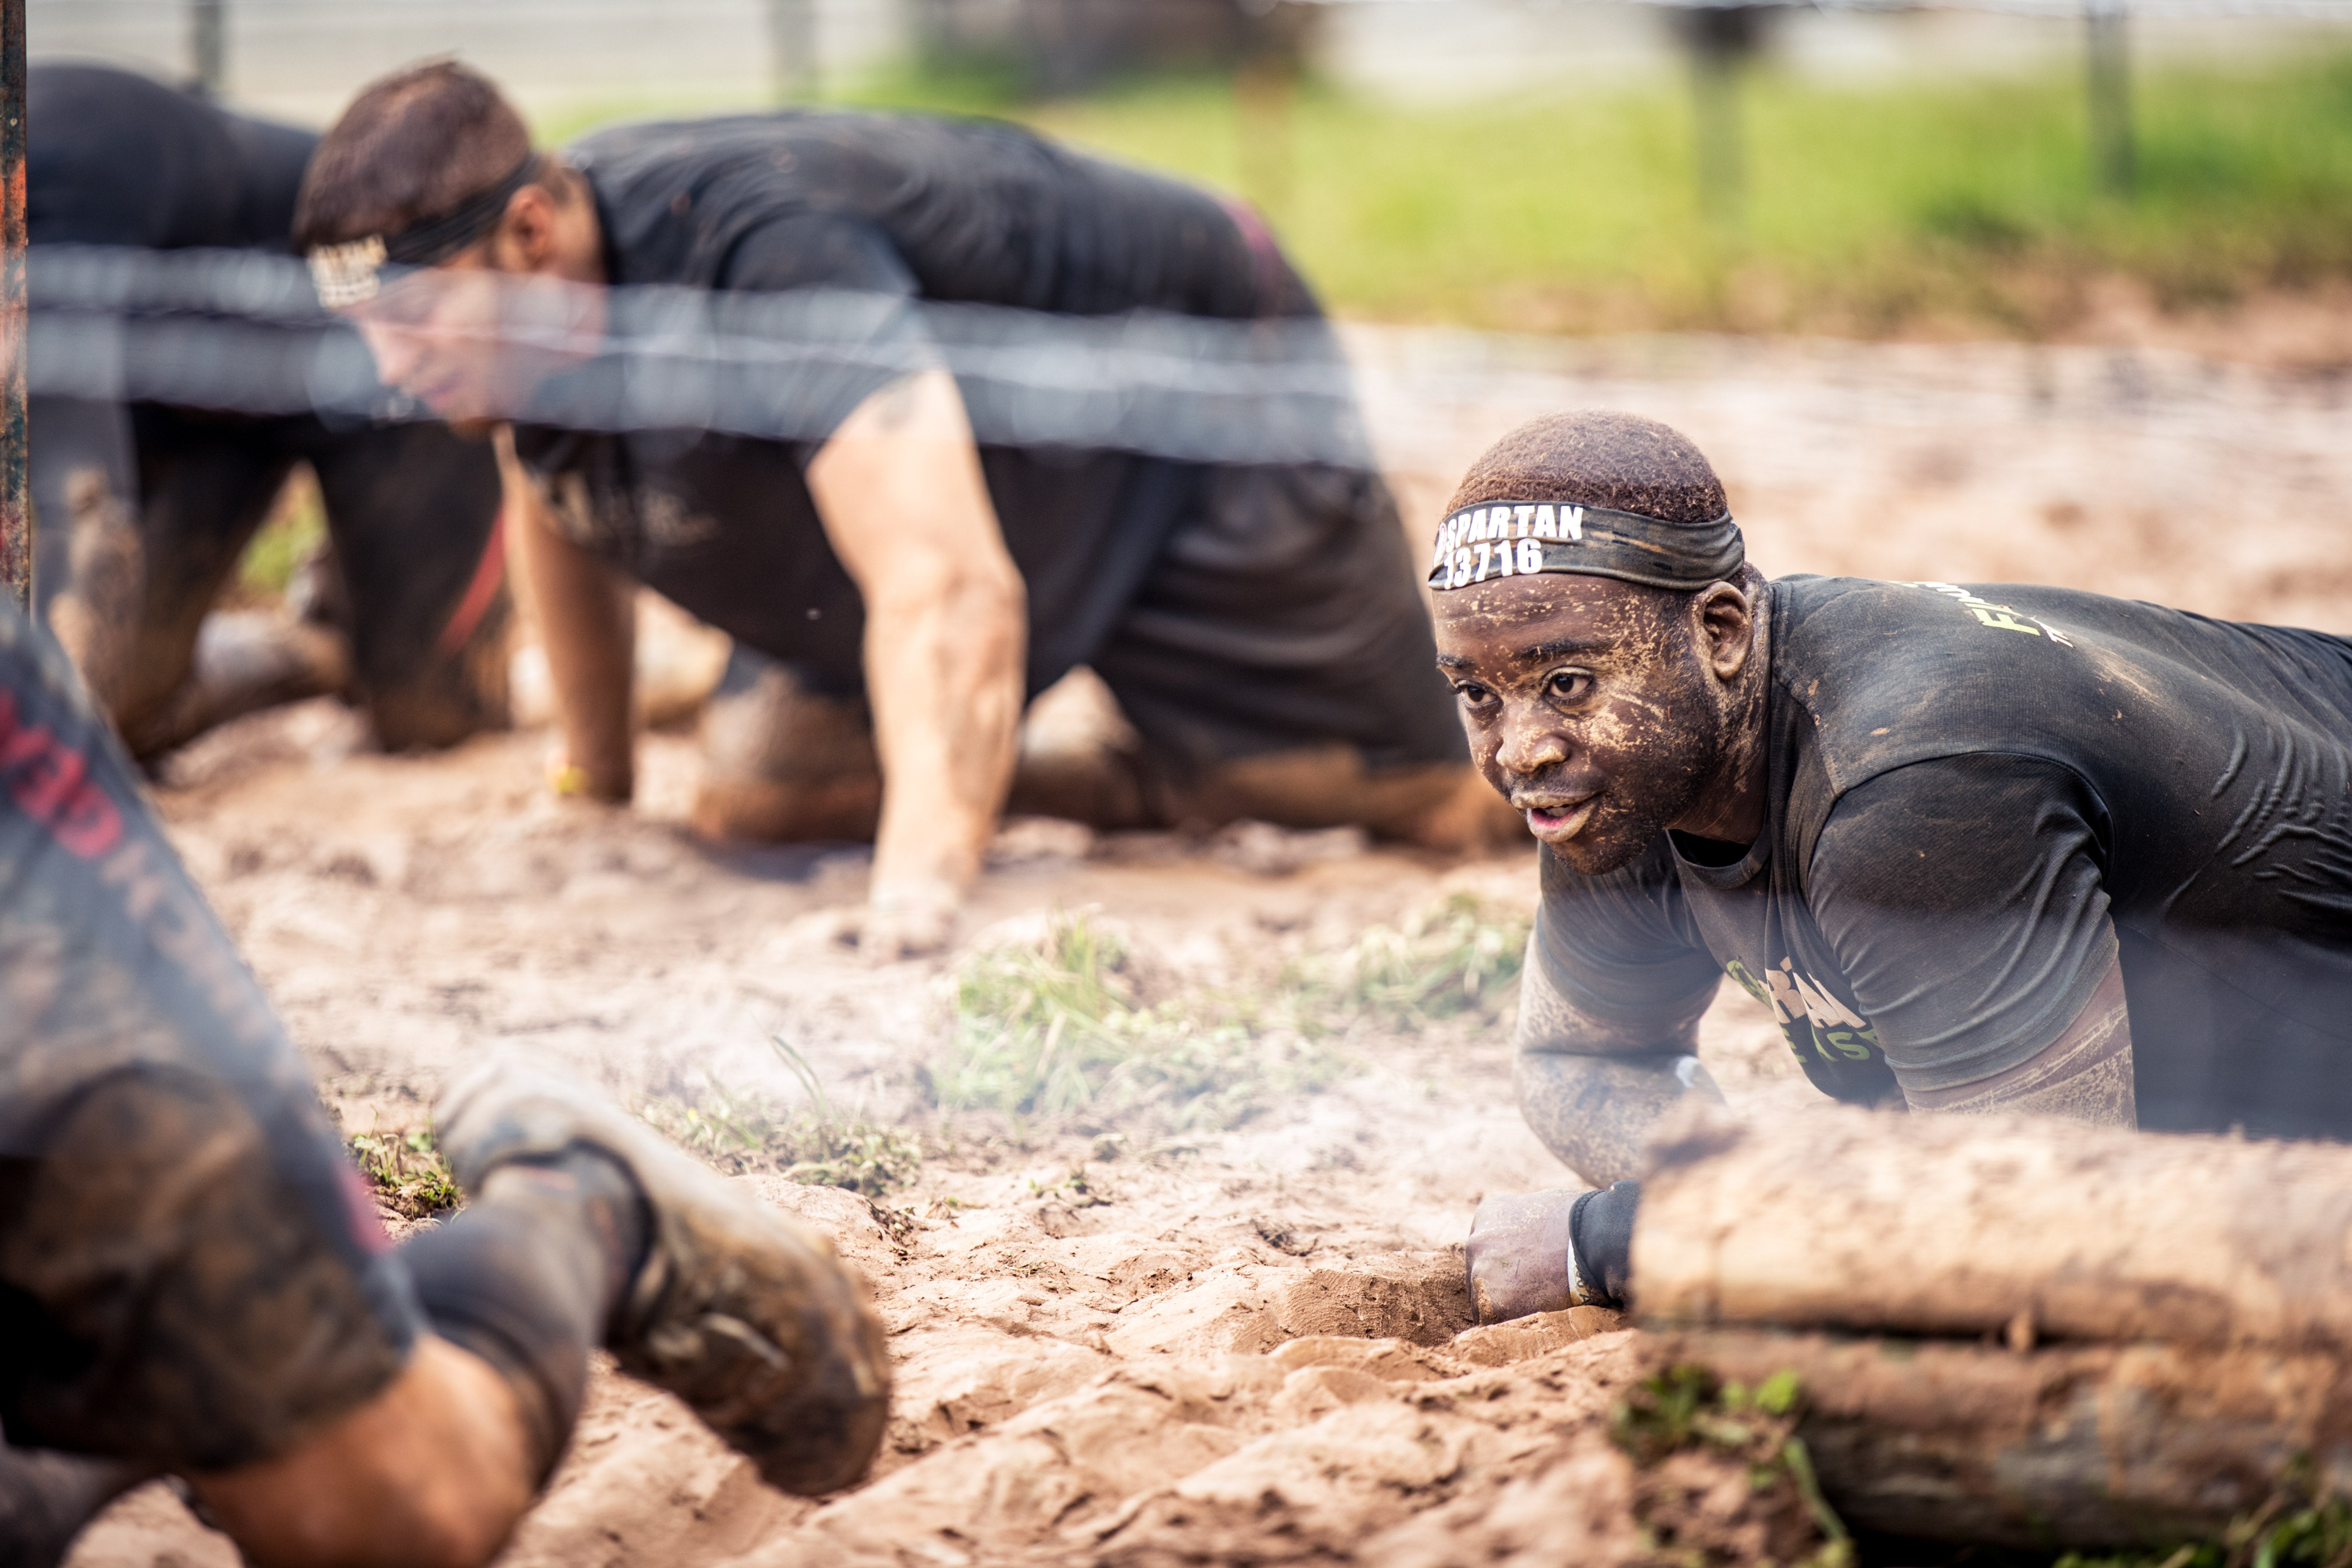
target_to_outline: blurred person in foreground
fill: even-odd
[[[223,721],[267,704],[328,693],[349,694],[366,708],[378,741],[389,749],[446,744],[506,721],[506,625],[499,476],[492,449],[433,423],[328,422],[312,416],[268,416],[50,392],[29,400],[29,481],[39,521],[37,590],[42,614],[137,755],[164,752]],[[290,256],[294,204],[316,137],[310,132],[234,115],[198,97],[130,72],[96,66],[41,64],[28,71],[27,226],[37,268],[61,246],[130,247],[154,253],[230,250]],[[290,472],[306,462],[316,475],[332,552],[305,617],[214,614],[248,543],[278,503]],[[46,349],[37,320],[32,349],[37,386]]]
[[[472,1204],[394,1246],[281,1025],[145,806],[130,764],[56,647],[0,598],[0,1565],[50,1564],[110,1496],[151,1475],[173,1477],[254,1564],[478,1564],[494,1556],[560,1458],[583,1401],[592,1348],[609,1347],[624,1369],[677,1393],[776,1486],[815,1494],[862,1474],[883,1429],[888,1379],[877,1325],[855,1280],[824,1241],[662,1142],[639,1121],[562,1083],[495,1061],[460,1078],[435,1110],[439,1146]]]
[[[1486,1200],[1474,1220],[1467,1268],[1481,1320],[1624,1300],[1644,1140],[1678,1100],[1722,1097],[1696,1056],[1697,1023],[1726,974],[1770,1011],[1808,1079],[1836,1100],[1931,1113],[2030,1112],[2099,1124],[2312,1138],[2352,1135],[2352,640],[2306,630],[2244,625],[2055,587],[1767,577],[1748,560],[1717,475],[1693,444],[1666,426],[1620,413],[1579,413],[1535,421],[1502,439],[1469,470],[1440,526],[1432,563],[1439,665],[1452,680],[1476,763],[1540,840],[1541,902],[1522,984],[1516,1063],[1521,1111],[1546,1145],[1592,1187]]]
[[[1215,466],[1077,447],[979,446],[950,374],[845,363],[777,369],[760,395],[809,408],[809,438],[786,442],[688,429],[586,434],[516,417],[580,369],[562,350],[500,340],[517,323],[592,342],[604,329],[605,285],[664,285],[751,295],[832,290],[861,300],[897,364],[933,358],[916,300],[967,302],[1093,318],[1144,311],[1237,321],[1319,321],[1318,306],[1254,216],[1177,183],[1079,156],[1000,122],[804,111],[604,130],[558,153],[534,153],[521,120],[485,79],[444,62],[401,72],[368,87],[324,137],[305,184],[296,226],[328,299],[360,326],[384,377],[454,421],[509,418],[520,485],[536,498],[520,557],[542,625],[568,751],[558,778],[579,793],[618,802],[632,793],[626,627],[616,608],[615,573],[646,583],[736,638],[739,653],[704,720],[705,774],[694,818],[707,834],[774,839],[876,838],[864,941],[886,953],[939,945],[1006,805],[1118,828],[1257,817],[1304,827],[1354,823],[1413,843],[1462,847],[1516,828],[1478,785],[1428,661],[1431,632],[1394,505],[1364,465]],[[1026,700],[1081,663],[1100,674],[1141,736],[1140,749],[1016,777],[1017,730]]]

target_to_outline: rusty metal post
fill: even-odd
[[[28,503],[26,385],[26,0],[0,0],[0,574],[19,608],[30,610],[33,567],[34,521]]]

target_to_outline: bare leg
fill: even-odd
[[[507,537],[498,527],[503,500],[498,459],[489,441],[467,439],[436,424],[406,424],[340,432],[313,426],[307,441],[334,549],[351,647],[350,686],[370,712],[378,742],[388,750],[444,746],[508,722],[507,671],[511,603],[507,584]]]
[[[42,613],[103,710],[117,711],[130,691],[146,566],[137,512],[138,472],[129,411],[118,404],[41,396],[27,408],[32,459],[29,479],[40,527],[36,587]]]
[[[1370,772],[1353,748],[1336,745],[1242,759],[1223,764],[1190,790],[1171,792],[1177,820],[1218,824],[1247,817],[1305,828],[1357,825],[1383,838],[1457,852],[1524,841],[1525,828],[1518,816],[1466,763],[1428,763]]]
[[[1360,826],[1378,837],[1454,853],[1496,848],[1525,840],[1521,818],[1467,764],[1433,763],[1369,772],[1353,748],[1337,745],[1244,758],[1221,765],[1188,786],[1176,785],[1134,748],[1022,753],[1007,811],[1065,817],[1105,830],[1187,825],[1214,826],[1244,818],[1303,828]]]
[[[1107,734],[1095,742],[1023,750],[1006,807],[1009,814],[1060,816],[1107,831],[1192,825],[1212,826],[1247,818],[1307,829],[1358,824],[1382,837],[1454,852],[1507,845],[1525,838],[1521,820],[1466,764],[1433,763],[1370,772],[1353,748],[1334,744],[1224,763],[1188,786],[1177,784],[1132,741]],[[814,694],[790,668],[739,648],[701,722],[706,772],[693,816],[698,829],[712,837],[781,841],[871,838],[877,819],[883,783],[864,702]]]

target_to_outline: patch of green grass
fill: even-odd
[[[1640,1466],[1654,1466],[1668,1455],[1696,1443],[1726,1451],[1738,1451],[1778,1435],[1772,1428],[1794,1415],[1801,1390],[1794,1372],[1784,1369],[1751,1390],[1738,1382],[1721,1382],[1704,1366],[1687,1363],[1671,1367],[1643,1381],[1612,1413],[1612,1435],[1619,1447]]]
[[[968,957],[954,976],[952,1044],[929,1070],[933,1095],[943,1110],[981,1110],[1106,1125],[1139,1119],[1181,1131],[1232,1127],[1284,1100],[1327,1087],[1349,1070],[1349,1061],[1328,1039],[1352,1026],[1408,1032],[1450,1017],[1495,1021],[1516,984],[1528,931],[1525,916],[1494,910],[1459,892],[1419,910],[1396,926],[1373,926],[1342,952],[1291,964],[1270,991],[1191,992],[1181,999],[1147,1004],[1139,999],[1128,955],[1117,936],[1086,912],[1055,915],[1039,943],[996,947]]]
[[[1227,75],[1150,76],[1049,104],[1021,103],[1006,72],[895,68],[835,91],[845,102],[1015,117],[1083,147],[1243,195],[1266,207],[1299,265],[1339,314],[1537,331],[1658,327],[1883,331],[1927,317],[2025,333],[2053,329],[2087,308],[2082,286],[2100,273],[2135,274],[2171,305],[2225,300],[2248,289],[2352,276],[2352,52],[2312,52],[2255,67],[2150,64],[2134,80],[2140,184],[2128,200],[2103,194],[2094,179],[2080,74],[2060,67],[2037,77],[1828,84],[1762,64],[1746,74],[1739,101],[1747,187],[1738,222],[1702,213],[1696,183],[1690,95],[1675,77],[1445,104],[1392,103],[1307,80],[1283,111],[1245,105]],[[541,129],[571,135],[596,118],[583,110]]]
[[[1856,1559],[1851,1535],[1821,1491],[1808,1448],[1795,1432],[1802,1392],[1795,1373],[1783,1369],[1752,1389],[1739,1383],[1720,1381],[1707,1367],[1686,1363],[1670,1367],[1640,1383],[1612,1414],[1612,1438],[1643,1474],[1637,1483],[1634,1512],[1652,1548],[1643,1560],[1664,1565],[1727,1561],[1706,1504],[1695,1510],[1683,1489],[1653,1474],[1675,1453],[1696,1450],[1747,1467],[1750,1503],[1797,1521],[1812,1547],[1792,1568],[1851,1568]]]
[[[456,1208],[462,1197],[429,1130],[418,1130],[401,1134],[371,1132],[349,1137],[346,1144],[362,1173],[386,1205],[412,1220],[431,1217]]]
[[[1069,1209],[1077,1210],[1111,1205],[1117,1201],[1097,1178],[1089,1178],[1086,1163],[1082,1163],[1071,1168],[1060,1180],[1042,1184],[1033,1177],[1028,1184],[1031,1195],[1040,1197],[1058,1197]]]
[[[1346,1062],[1292,1019],[1276,1018],[1268,1008],[1203,996],[1183,1004],[1139,1005],[1124,946],[1100,924],[1082,912],[1055,917],[1041,945],[989,949],[967,960],[954,976],[954,1036],[950,1048],[931,1070],[933,1091],[943,1110],[990,1110],[1022,1117],[1075,1118],[1097,1124],[1140,1117],[1182,1130],[1234,1126],[1280,1100],[1325,1087],[1345,1071]]]
[[[1251,191],[1240,112],[1225,82],[1166,80],[1035,111],[1033,119],[1074,142],[1249,194],[1265,202],[1302,268],[1343,314],[1532,330],[1628,325],[1772,329],[1822,322],[1873,331],[1937,313],[2029,331],[2068,305],[2048,285],[2101,270],[2139,275],[2172,304],[2222,298],[2245,289],[2352,273],[2352,54],[2233,74],[2174,67],[2142,71],[2137,85],[2140,186],[2128,201],[2102,194],[2093,178],[2078,77],[1833,87],[1764,68],[1749,73],[1742,98],[1747,195],[1737,225],[1712,222],[1696,199],[1688,95],[1650,83],[1564,100],[1533,97],[1445,107],[1402,107],[1308,88],[1290,117],[1288,174],[1278,190]]]
[[[319,489],[305,471],[288,485],[271,513],[249,542],[236,566],[235,595],[245,603],[272,603],[283,599],[296,569],[326,538],[326,523]]]
[[[1411,915],[1397,927],[1377,926],[1366,931],[1340,959],[1330,984],[1340,1004],[1359,1010],[1391,1028],[1417,1029],[1436,1019],[1470,1014],[1489,1019],[1496,1017],[1520,975],[1529,929],[1529,919],[1520,912],[1494,910],[1470,893],[1457,892]]]
[[[838,1186],[877,1200],[911,1183],[919,1172],[923,1153],[919,1142],[895,1129],[836,1114],[805,1060],[781,1039],[771,1042],[809,1093],[811,1110],[785,1112],[763,1097],[737,1092],[712,1078],[698,1096],[656,1096],[639,1108],[640,1118],[681,1147],[730,1174],[772,1171],[805,1184]]]
[[[2267,1505],[2235,1521],[2218,1539],[2151,1551],[2103,1555],[2070,1552],[2057,1558],[2053,1568],[2352,1568],[2352,1508],[2342,1499],[2314,1500],[2307,1460],[2297,1464]]]

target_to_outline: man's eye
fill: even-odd
[[[1457,682],[1454,687],[1457,696],[1464,703],[1476,707],[1492,700],[1492,693],[1482,686],[1469,682]]]
[[[1582,672],[1560,672],[1550,676],[1546,682],[1546,695],[1557,700],[1571,701],[1580,700],[1590,691],[1592,677]]]

